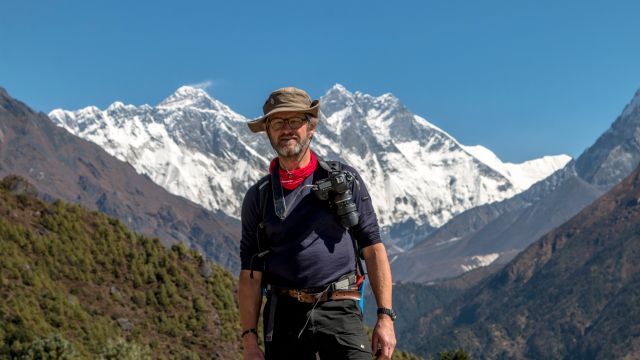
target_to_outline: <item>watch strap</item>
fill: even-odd
[[[381,307],[377,309],[377,315],[384,314],[390,317],[392,321],[395,321],[397,316],[394,310],[390,308]]]
[[[251,328],[242,332],[241,337],[242,338],[244,338],[244,336],[250,333],[252,333],[258,336],[258,333],[256,328]]]

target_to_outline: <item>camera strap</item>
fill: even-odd
[[[271,188],[273,193],[274,207],[276,215],[282,220],[284,220],[287,214],[287,210],[285,198],[282,187],[280,183],[279,167],[279,163],[276,163],[274,170],[271,175],[272,179],[271,182]],[[279,186],[273,186],[273,184],[277,184]]]

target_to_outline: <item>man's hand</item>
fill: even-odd
[[[263,360],[265,359],[263,351],[258,347],[257,341],[255,342],[244,342],[244,346],[243,357],[244,360]]]
[[[372,340],[372,350],[375,356],[385,356],[390,359],[391,358],[396,345],[396,340],[393,321],[386,315],[380,315],[373,331]]]

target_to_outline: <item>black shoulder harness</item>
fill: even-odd
[[[271,183],[271,175],[267,174],[258,181],[259,201],[259,216],[258,227],[256,235],[258,248],[258,252],[252,255],[250,263],[251,272],[249,277],[253,279],[253,272],[254,268],[253,263],[255,257],[263,258],[270,252],[270,248],[266,234],[265,226],[266,210],[267,203],[269,192],[272,188]],[[329,174],[333,172],[338,172],[343,170],[343,164],[339,161],[325,161],[317,156],[319,165]],[[361,260],[363,256],[359,248],[355,237],[351,228],[348,229],[351,238],[356,256],[356,264],[360,274],[364,274],[364,269]],[[356,186],[360,186],[356,179]]]
[[[259,217],[258,228],[256,233],[258,252],[252,255],[250,262],[250,278],[253,279],[253,273],[254,267],[253,262],[255,257],[262,258],[269,253],[269,249],[265,247],[265,250],[262,250],[261,245],[261,239],[266,239],[266,237],[264,221],[266,213],[266,207],[268,196],[268,192],[271,188],[270,184],[271,184],[270,176],[271,175],[267,174],[258,181],[259,203]]]

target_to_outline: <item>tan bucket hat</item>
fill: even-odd
[[[312,100],[306,92],[300,89],[293,87],[285,87],[272,92],[263,106],[263,116],[250,122],[247,124],[251,131],[255,133],[267,130],[265,122],[270,115],[281,112],[300,112],[309,114],[313,117],[312,124],[317,124],[319,116],[318,116],[320,104],[319,100]]]

